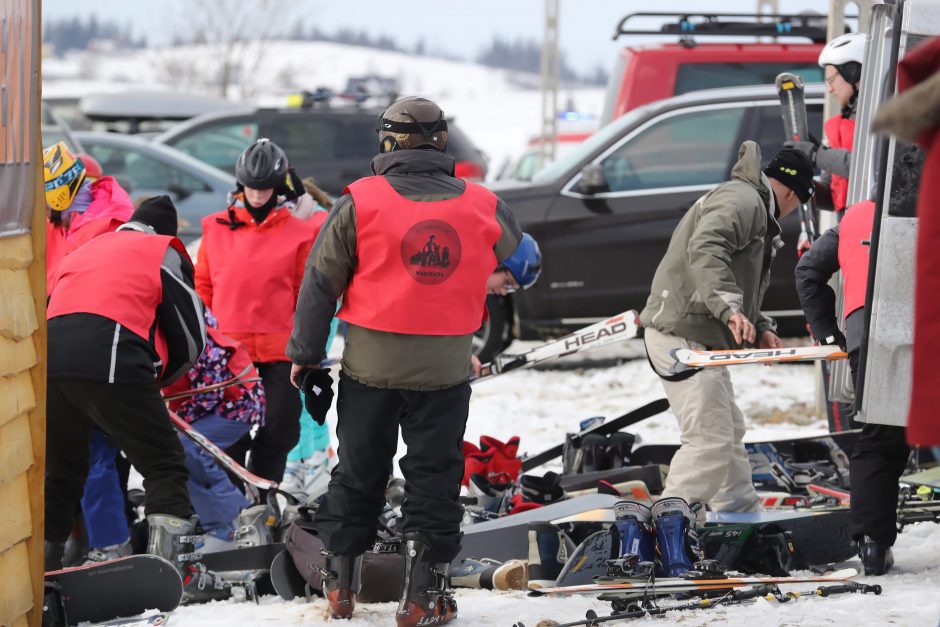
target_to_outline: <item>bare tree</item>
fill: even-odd
[[[184,12],[176,29],[177,39],[206,45],[206,54],[198,58],[183,58],[169,51],[161,66],[164,79],[175,85],[215,92],[223,98],[233,94],[243,99],[252,96],[257,88],[254,77],[263,62],[270,39],[284,36],[296,29],[297,20],[292,18],[308,14],[305,0],[188,0],[178,4]]]

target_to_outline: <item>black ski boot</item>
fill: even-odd
[[[524,560],[509,560],[504,563],[488,559],[477,560],[470,558],[463,558],[459,564],[452,564],[449,569],[450,582],[453,587],[476,588],[501,591],[526,589],[528,583],[527,566]]]
[[[65,543],[61,543],[51,542],[47,540],[44,544],[44,570],[47,572],[63,569],[63,560],[65,552]]]
[[[636,435],[624,432],[619,432],[610,435],[608,438],[608,447],[607,451],[610,468],[620,468],[630,466],[630,457],[632,453],[632,449],[636,441]]]
[[[864,536],[859,544],[859,553],[866,576],[878,576],[883,575],[894,566],[894,560],[892,550],[890,546],[877,543],[870,536]]]
[[[440,625],[452,621],[457,615],[457,607],[448,583],[449,563],[432,563],[426,555],[429,545],[420,534],[407,533],[402,548],[404,552],[404,578],[402,594],[396,617],[397,627],[410,627]]]
[[[547,522],[528,523],[527,531],[529,545],[528,564],[529,588],[540,588],[553,586],[569,556],[567,544],[563,533],[558,527]]]
[[[325,563],[321,572],[323,593],[328,603],[332,619],[352,619],[358,595],[361,589],[361,569],[363,558],[362,554],[355,556],[344,556],[336,555],[324,548],[321,553],[325,558]]]
[[[148,553],[162,557],[173,563],[179,572],[183,582],[183,604],[201,603],[216,600],[224,600],[231,597],[231,585],[214,572],[207,570],[203,564],[197,561],[199,555],[194,552],[194,544],[198,537],[195,532],[195,522],[166,514],[153,514],[146,516],[149,527]]]

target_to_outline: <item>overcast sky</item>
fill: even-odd
[[[327,33],[344,27],[377,35],[386,35],[409,48],[423,38],[429,49],[442,49],[470,60],[498,34],[509,39],[521,38],[541,40],[544,0],[290,0],[287,5],[292,11],[285,19],[300,21],[306,28],[314,24]],[[630,41],[622,37],[616,44],[611,37],[619,20],[627,14],[640,11],[674,11],[707,10],[713,12],[729,12],[755,10],[757,0],[660,0],[653,2],[606,0],[561,0],[560,19],[561,47],[570,63],[577,71],[588,72],[599,66],[611,69],[616,50]],[[135,0],[83,0],[43,0],[43,19],[91,15],[131,25],[136,35],[144,35],[152,44],[166,42],[185,15],[186,0],[139,1]],[[829,0],[778,0],[779,11],[794,13],[809,11],[826,13]]]

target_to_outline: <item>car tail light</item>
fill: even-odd
[[[467,180],[474,182],[482,182],[485,176],[485,171],[481,165],[475,162],[469,161],[457,161],[455,167],[455,177]]]

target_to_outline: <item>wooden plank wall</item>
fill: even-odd
[[[14,199],[32,205],[30,232],[0,238],[0,627],[40,627],[43,590],[44,469],[46,376],[45,365],[45,215],[42,186],[41,149],[39,129],[39,44],[40,4],[38,0],[0,0],[0,7],[5,17],[15,17],[9,33],[4,34],[4,63],[18,55],[17,71],[20,81],[8,98],[25,105],[26,111],[11,109],[17,120],[3,120],[7,133],[28,127],[31,133],[20,135],[28,148],[12,159],[5,143],[2,152],[4,165],[17,165],[31,181],[23,181],[32,188],[32,194],[0,193],[0,200],[7,203]],[[24,98],[22,92],[29,89],[29,97]]]

